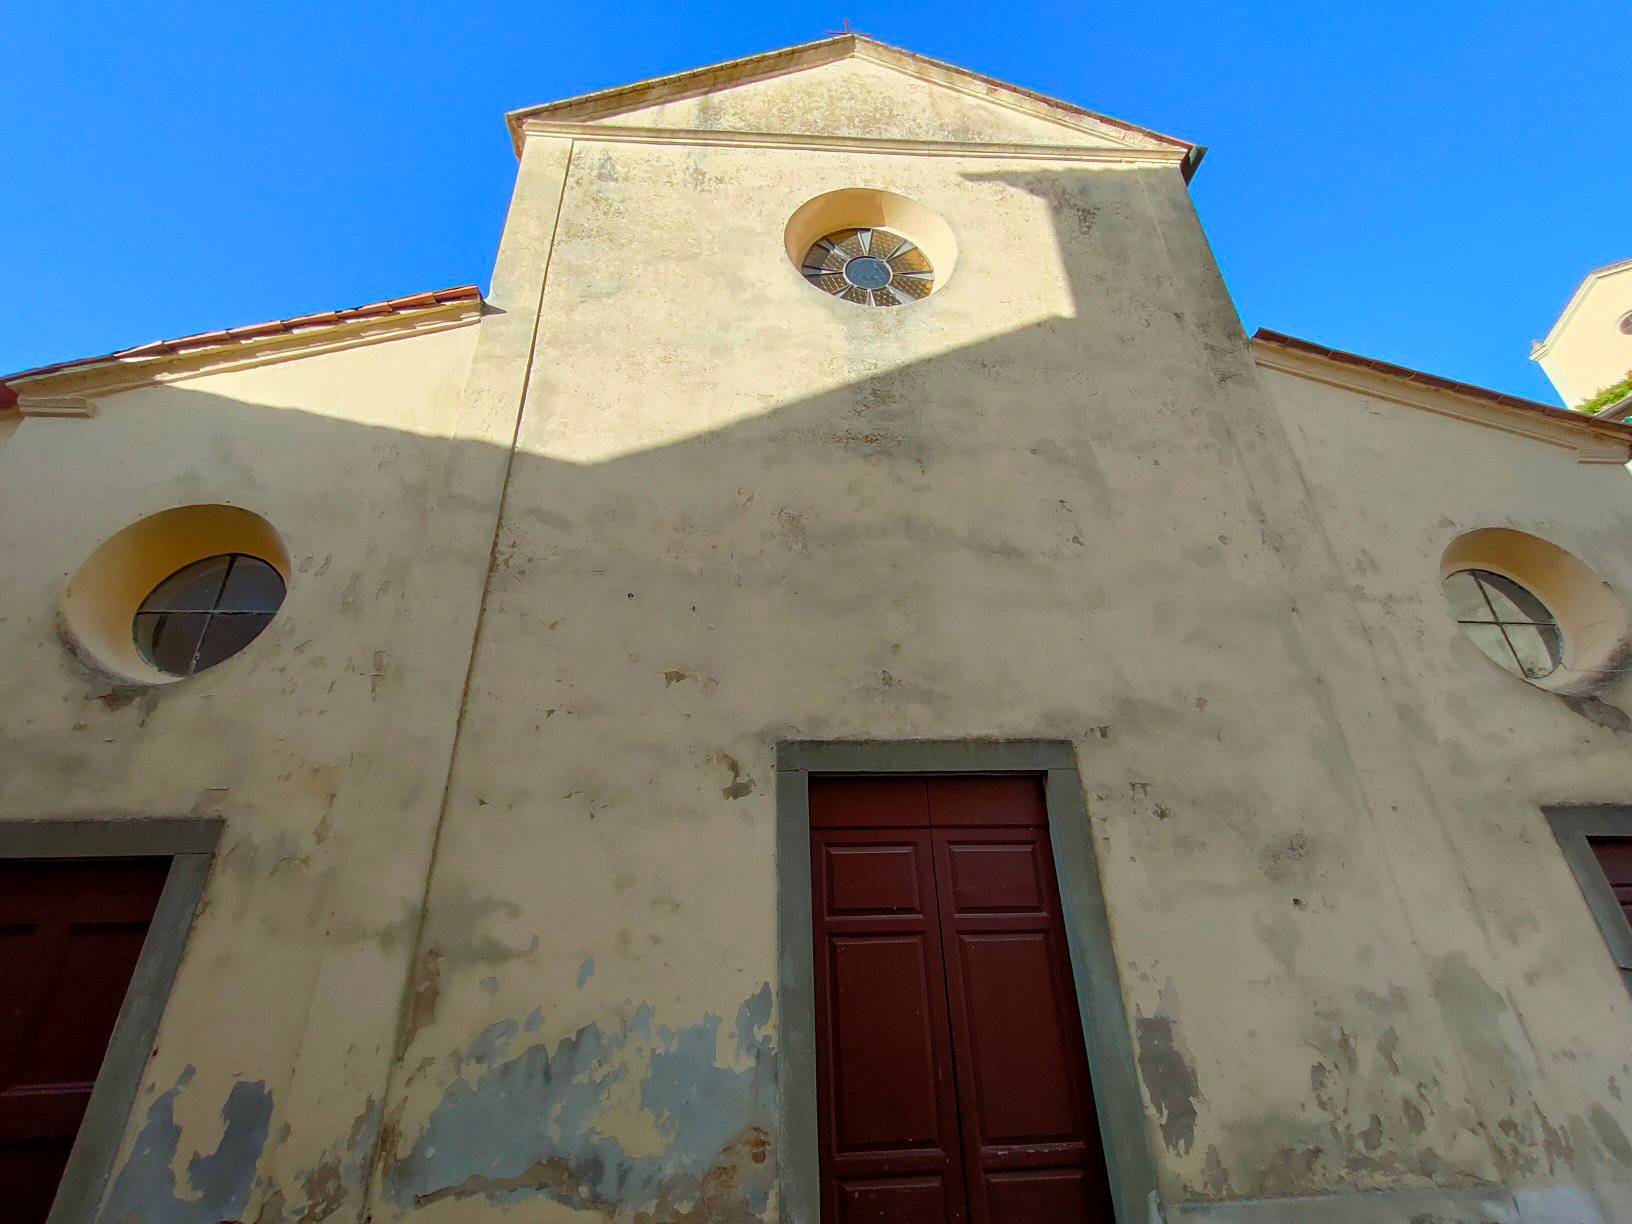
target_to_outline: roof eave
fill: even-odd
[[[1393,389],[1386,397],[1405,404],[1458,403],[1474,410],[1451,413],[1465,419],[1477,419],[1480,413],[1506,413],[1512,421],[1526,423],[1513,431],[1551,440],[1561,434],[1581,439],[1575,447],[1583,463],[1626,463],[1632,456],[1632,425],[1595,417],[1329,347],[1261,327],[1251,336],[1259,363],[1294,374],[1307,373],[1311,364],[1328,372],[1322,380],[1366,395],[1383,388]],[[1290,355],[1292,362],[1273,366],[1263,360],[1265,353]]]
[[[161,382],[292,359],[302,356],[464,325],[480,318],[484,305],[478,286],[468,285],[332,311],[154,342],[108,354],[55,363],[0,377],[0,412],[12,407],[26,416],[89,416],[93,397]]]

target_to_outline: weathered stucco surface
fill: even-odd
[[[1338,1192],[1521,1191],[1535,1221],[1632,1216],[1627,1000],[1539,813],[1541,803],[1617,799],[1632,790],[1625,738],[1494,669],[1456,634],[1437,592],[1439,554],[1461,529],[1499,523],[1554,538],[1624,590],[1625,474],[1538,443],[1257,370],[1176,168],[535,138],[528,140],[487,315],[479,326],[113,395],[92,420],[26,420],[0,455],[4,749],[0,817],[221,813],[228,828],[106,1203],[109,1220],[636,1221],[669,1224],[776,1219],[774,745],[781,739],[1018,737],[1077,745],[1163,1200],[1173,1204]],[[251,650],[197,679],[136,693],[84,671],[57,639],[56,597],[79,561],[120,526],[170,505],[239,503],[269,518],[298,562],[284,611]],[[956,274],[930,299],[899,311],[853,307],[805,284],[781,249],[786,218],[812,195],[858,184],[908,195],[945,218],[960,243]],[[883,135],[921,114],[924,139],[1006,139],[976,103],[856,63],[699,101],[683,125],[795,129],[870,86],[845,123]]]
[[[766,132],[915,140],[1104,147],[1116,146],[1107,138],[946,89],[934,83],[910,79],[887,66],[850,59],[793,75],[728,87],[697,96],[659,103],[607,117],[611,125],[749,132]]]
[[[1549,1186],[1580,1179],[1595,1184],[1608,1220],[1632,1217],[1632,1149],[1624,1139],[1632,1120],[1621,1099],[1628,1076],[1632,1007],[1540,811],[1540,804],[1616,801],[1632,787],[1626,736],[1585,717],[1560,697],[1518,682],[1486,661],[1449,619],[1438,586],[1440,556],[1455,537],[1475,528],[1506,525],[1539,535],[1574,553],[1624,596],[1632,585],[1624,544],[1630,487],[1622,467],[1581,465],[1570,451],[1267,371],[1264,383],[1281,412],[1360,613],[1365,642],[1388,689],[1393,723],[1401,732],[1398,772],[1415,780],[1416,803],[1389,819],[1389,865],[1410,905],[1434,993],[1470,1077],[1473,1102],[1505,1176],[1520,1185]],[[1607,702],[1627,704],[1624,683],[1602,694]]]
[[[461,504],[447,480],[471,442],[454,437],[475,327],[105,397],[92,420],[26,419],[0,457],[0,573],[0,684],[5,712],[0,814],[6,819],[221,814],[227,827],[134,1115],[112,1201],[115,1219],[219,1221],[281,1195],[293,1218],[325,1219],[327,1203],[360,1205],[358,1168],[342,1188],[334,1171],[367,1164],[412,940],[491,527],[490,508]],[[238,504],[266,516],[279,530],[295,564],[284,609],[253,650],[187,682],[137,690],[89,670],[62,644],[56,604],[67,578],[101,540],[138,518],[178,504]]]

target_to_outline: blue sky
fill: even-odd
[[[606,4],[578,3],[181,5],[12,2],[0,16],[0,146],[7,172],[0,198],[0,247],[9,281],[0,313],[0,372],[157,339],[488,279],[515,165],[501,117],[506,110],[818,38],[843,22],[884,40],[1211,147],[1193,192],[1247,329],[1262,326],[1527,396],[1553,398],[1527,354],[1587,270],[1632,255],[1625,59],[1632,23],[1628,0],[1533,3],[1066,3]]]

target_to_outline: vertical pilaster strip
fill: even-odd
[[[525,143],[489,293],[465,385],[441,495],[427,526],[427,548],[462,549],[479,572],[447,640],[464,642],[462,682],[457,706],[449,707],[444,753],[443,791],[417,873],[418,893],[413,921],[414,937],[408,954],[381,1099],[387,1124],[381,1127],[368,1163],[368,1185],[357,1219],[369,1219],[390,1154],[385,1145],[400,1104],[399,1065],[425,986],[420,972],[428,901],[478,640],[534,354],[550,260],[570,165],[572,145],[568,140],[533,137]],[[480,506],[480,530],[453,507]]]

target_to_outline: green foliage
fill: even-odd
[[[1592,397],[1577,406],[1576,410],[1589,415],[1596,415],[1627,397],[1632,395],[1632,371],[1626,378],[1602,390]]]

